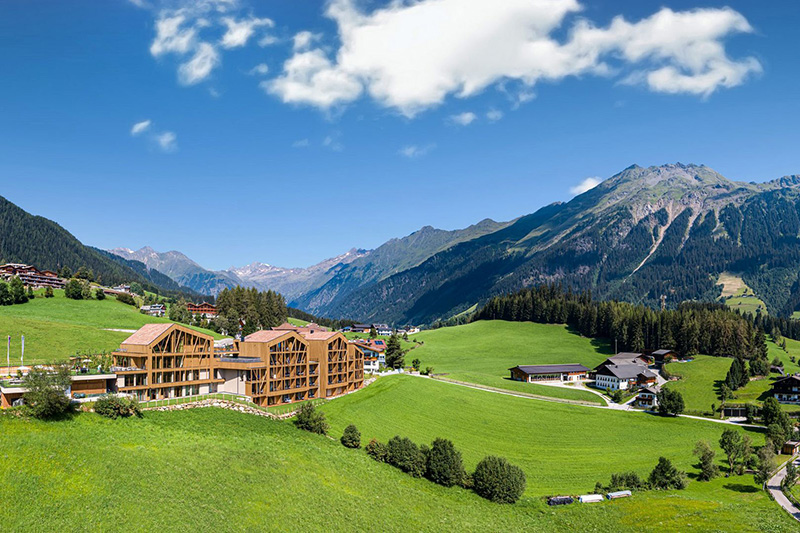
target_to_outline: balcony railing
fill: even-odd
[[[112,366],[111,368],[111,372],[119,372],[140,371],[147,371],[147,369],[143,367],[129,366]]]

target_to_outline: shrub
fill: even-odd
[[[83,299],[82,289],[82,285],[77,279],[72,279],[66,283],[65,288],[65,297],[70,299],[74,299],[78,300]]]
[[[31,414],[35,417],[42,419],[51,419],[58,418],[68,413],[71,409],[71,401],[66,393],[71,384],[70,370],[63,364],[54,370],[40,369],[33,369],[24,377],[23,386],[28,390],[24,394],[24,403],[30,407]]]
[[[317,434],[326,435],[329,428],[324,413],[317,411],[313,404],[307,403],[301,406],[294,421],[295,426],[301,429]]]
[[[452,442],[446,439],[437,438],[433,442],[427,457],[427,463],[426,476],[432,481],[438,484],[448,487],[462,484],[465,476],[461,453],[457,450]]]
[[[524,472],[518,467],[510,464],[503,457],[487,456],[478,464],[472,477],[475,492],[488,500],[498,503],[514,503],[519,499],[525,490],[526,484],[526,478]]]
[[[698,478],[703,481],[709,481],[718,475],[719,469],[715,461],[715,452],[709,443],[701,440],[697,442],[693,453],[699,458],[699,464],[701,472]]]
[[[53,298],[54,296],[54,292],[52,287],[49,286],[45,288],[44,295],[45,298]]]
[[[141,410],[136,399],[111,395],[104,395],[95,402],[94,409],[97,414],[113,419],[134,416],[141,417]]]
[[[361,436],[359,431],[356,426],[351,424],[346,427],[341,438],[341,442],[345,447],[352,448],[360,448],[361,444]]]
[[[387,446],[384,444],[373,438],[370,441],[365,448],[368,455],[374,459],[379,462],[387,462]]]
[[[95,298],[98,300],[104,300],[106,297],[106,295],[102,288],[97,288],[95,291]]]
[[[680,471],[672,464],[670,460],[664,457],[660,457],[658,462],[649,476],[649,482],[652,488],[664,490],[675,489],[684,489],[687,485],[686,476],[685,472]]]
[[[406,437],[395,436],[390,439],[387,444],[387,457],[386,461],[390,464],[415,477],[423,477],[426,469],[426,459],[425,455],[415,443]]]
[[[121,302],[128,305],[135,306],[136,306],[136,302],[134,297],[130,294],[126,293],[120,293],[116,295],[116,299]]]

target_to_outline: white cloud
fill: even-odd
[[[401,148],[398,153],[403,156],[410,159],[414,159],[423,156],[427,154],[435,148],[435,144],[429,144],[425,146],[413,145],[409,145]]]
[[[132,127],[130,133],[133,136],[137,136],[149,129],[151,125],[151,120],[148,119],[143,121],[135,123]]]
[[[486,113],[486,117],[489,121],[494,122],[501,120],[503,118],[504,114],[502,111],[493,109]]]
[[[181,61],[178,67],[178,81],[184,85],[193,85],[208,79],[214,70],[222,64],[222,51],[246,46],[257,33],[259,29],[274,27],[274,22],[268,18],[258,18],[251,15],[243,15],[243,9],[237,0],[155,0],[152,7],[142,2],[137,5],[154,11],[156,19],[156,34],[150,47],[151,54],[157,58],[170,54],[178,57]],[[262,45],[272,36],[264,35],[259,41]]]
[[[454,123],[461,126],[467,126],[474,122],[477,118],[476,114],[472,112],[464,112],[459,114],[450,116],[450,120]]]
[[[264,76],[269,73],[269,68],[267,64],[262,63],[253,67],[249,72],[250,75],[257,75]]]
[[[223,17],[221,20],[227,29],[220,42],[222,47],[228,49],[245,46],[250,38],[254,35],[257,28],[262,27],[273,27],[274,23],[271,19],[265,18],[253,18],[243,19],[238,21],[231,17]]]
[[[310,142],[309,139],[305,138],[305,139],[298,140],[293,143],[292,142],[292,147],[295,148],[305,148],[310,146]]]
[[[331,150],[336,152],[340,152],[344,150],[344,146],[339,140],[340,136],[341,135],[337,133],[332,135],[326,136],[322,144],[325,147]]]
[[[280,41],[278,40],[280,39],[272,35],[268,34],[259,39],[258,44],[259,46],[264,47],[269,46],[275,44]]]
[[[186,85],[193,85],[206,79],[214,68],[219,65],[220,61],[219,53],[215,47],[209,43],[205,42],[199,43],[193,56],[189,61],[181,64],[178,70],[178,77],[181,84]]]
[[[177,148],[177,137],[175,133],[170,131],[165,131],[155,136],[155,140],[162,151],[167,152],[174,152]]]
[[[285,63],[283,74],[264,87],[286,102],[308,104],[325,109],[353,101],[365,93],[384,106],[396,109],[408,117],[441,103],[449,96],[468,98],[493,85],[513,81],[521,85],[517,104],[533,98],[533,87],[540,81],[556,82],[566,77],[590,74],[612,76],[636,73],[651,91],[708,95],[721,88],[737,86],[761,68],[756,58],[730,59],[723,41],[734,34],[753,31],[745,17],[731,9],[700,9],[678,12],[665,8],[635,23],[616,16],[608,27],[598,28],[584,18],[570,24],[568,19],[583,9],[578,0],[418,0],[414,2],[394,1],[369,13],[362,10],[356,0],[330,0],[325,14],[338,24],[340,46],[333,60],[322,47],[311,49],[312,43],[299,39],[301,45]]]
[[[574,195],[579,195],[584,193],[592,189],[601,183],[602,179],[595,177],[587,177],[577,185],[570,188],[570,193]]]
[[[310,48],[313,43],[321,38],[320,34],[309,32],[311,31],[303,31],[294,35],[293,40],[293,47],[294,51],[306,51]]]

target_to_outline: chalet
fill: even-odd
[[[351,328],[351,331],[355,333],[369,333],[371,329],[372,326],[369,324],[353,324]]]
[[[595,372],[595,387],[602,389],[619,390],[624,390],[656,384],[657,380],[657,376],[644,365],[638,364],[602,364]]]
[[[368,372],[379,372],[380,366],[385,365],[385,354],[386,344],[384,340],[378,339],[365,340],[359,339],[352,342],[363,353],[364,359],[364,370]]]
[[[199,304],[187,303],[187,309],[192,316],[200,315],[203,319],[211,319],[217,317],[217,312],[216,307],[212,304],[205,302]]]
[[[55,272],[47,270],[41,271],[31,265],[14,263],[8,263],[0,266],[0,278],[8,280],[14,277],[18,277],[27,286],[37,288],[41,287],[62,288],[66,285],[66,280],[60,278]]]
[[[577,381],[588,377],[589,368],[579,364],[562,364],[558,365],[519,365],[509,369],[512,380],[528,382],[545,381]]]
[[[657,396],[660,389],[658,386],[648,386],[641,389],[636,399],[635,404],[638,407],[646,409],[652,409],[656,408],[658,404],[657,400]]]
[[[666,359],[679,359],[679,355],[674,350],[668,349],[660,349],[652,352],[651,355],[656,362],[662,362]]]
[[[147,315],[157,317],[161,317],[165,316],[166,312],[166,306],[163,304],[153,304],[151,305],[145,305],[140,307],[140,312]]]
[[[771,392],[778,402],[786,404],[800,404],[800,377],[797,375],[792,375],[778,380],[773,383],[772,390]]]
[[[392,333],[392,328],[385,324],[372,324],[372,326],[376,331],[379,336],[390,336]]]

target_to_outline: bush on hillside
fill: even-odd
[[[31,413],[34,417],[42,419],[54,419],[62,417],[71,411],[71,400],[67,395],[67,391],[71,385],[70,369],[65,365],[60,365],[53,370],[38,368],[33,369],[23,378],[23,387],[27,389],[23,396],[25,404],[29,407]]]
[[[427,462],[426,477],[436,483],[448,487],[462,484],[465,476],[461,453],[457,450],[452,442],[446,439],[437,438],[433,442],[427,457]]]
[[[600,481],[595,484],[595,493],[607,492],[611,492],[623,490],[647,490],[649,487],[647,482],[641,479],[639,475],[635,472],[626,472],[622,473],[612,473],[609,485],[603,485]]]
[[[366,445],[365,449],[368,455],[378,462],[387,462],[387,446],[374,438]]]
[[[4,281],[0,281],[0,305],[13,305],[14,303],[13,297],[10,291],[9,285]]]
[[[657,393],[658,413],[664,416],[669,415],[676,416],[684,411],[685,406],[683,398],[680,392],[671,389],[663,388]]]
[[[106,295],[102,288],[97,288],[95,291],[95,298],[98,300],[104,300],[106,297]]]
[[[329,428],[324,413],[317,411],[313,404],[309,403],[305,403],[300,408],[295,418],[294,423],[296,427],[317,434],[326,435]]]
[[[670,460],[664,457],[660,457],[658,462],[650,474],[649,479],[650,486],[654,489],[658,490],[683,489],[687,487],[686,473],[678,470],[671,462]]]
[[[52,287],[49,286],[45,288],[44,295],[45,298],[53,298],[54,296],[54,292]]]
[[[387,462],[408,473],[414,477],[423,477],[426,469],[426,459],[425,455],[415,443],[406,437],[395,436],[390,439],[387,444]]]
[[[360,448],[361,444],[361,435],[359,431],[355,425],[351,424],[346,427],[340,440],[342,444],[346,447],[355,449]]]
[[[116,299],[121,302],[128,305],[135,306],[136,306],[136,301],[134,297],[130,294],[126,293],[120,293],[116,295]]]
[[[113,419],[122,418],[133,416],[141,417],[141,410],[137,400],[132,398],[122,397],[114,395],[104,395],[95,401],[94,409],[97,414]]]
[[[478,464],[472,477],[475,492],[488,500],[498,503],[515,503],[525,491],[526,485],[526,476],[520,468],[509,463],[503,457],[487,456]]]
[[[83,298],[81,282],[75,279],[70,279],[66,284],[64,289],[65,293],[65,297],[71,299],[79,300]]]

